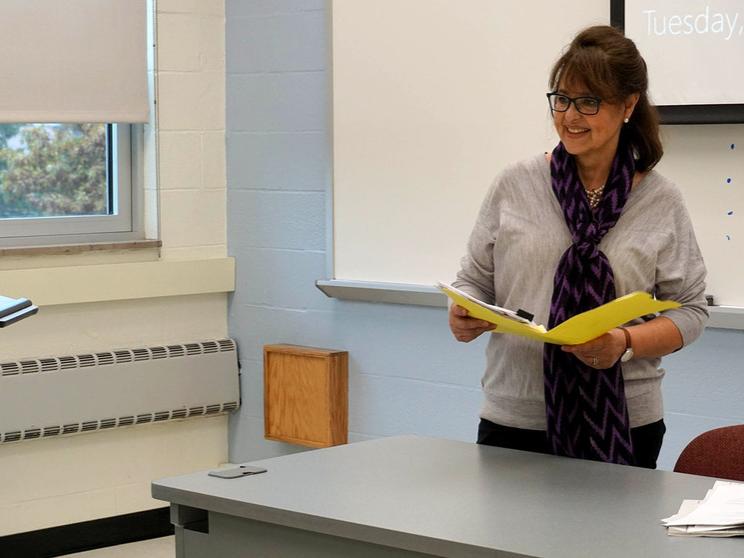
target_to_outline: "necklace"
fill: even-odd
[[[591,209],[595,210],[601,200],[605,186],[603,183],[603,185],[593,190],[590,190],[584,187],[585,192]]]

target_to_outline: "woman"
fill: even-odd
[[[553,327],[567,318],[634,291],[652,292],[657,298],[679,301],[683,307],[627,324],[582,345],[560,347],[510,335],[491,334],[487,349],[487,368],[482,382],[485,397],[478,434],[478,443],[654,468],[664,434],[660,358],[694,341],[701,333],[708,315],[704,295],[705,268],[684,203],[675,185],[652,169],[663,155],[656,112],[648,100],[646,66],[634,43],[612,27],[597,25],[579,33],[551,71],[548,99],[560,142],[553,152],[510,166],[497,177],[482,206],[454,285],[482,300],[510,308],[525,308],[535,313],[535,321]],[[494,326],[468,316],[463,307],[450,307],[450,327],[457,340],[468,343]]]

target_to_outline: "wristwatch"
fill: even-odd
[[[631,345],[631,337],[629,331],[623,327],[619,327],[623,332],[625,336],[626,344],[626,348],[624,352],[621,356],[619,360],[624,363],[628,361],[633,358],[634,354],[633,349]]]

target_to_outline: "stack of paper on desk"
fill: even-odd
[[[684,500],[677,514],[662,520],[663,524],[668,527],[668,534],[676,536],[697,536],[720,537],[744,536],[744,484],[740,483],[721,481],[716,481],[713,488],[709,490],[704,500]]]
[[[634,319],[642,316],[681,306],[678,302],[655,300],[650,294],[643,292],[635,292],[618,298],[594,309],[574,316],[549,330],[543,326],[520,317],[514,311],[487,304],[450,285],[440,283],[436,285],[456,304],[468,310],[470,316],[495,324],[497,332],[519,335],[549,343],[564,345],[574,345],[584,343]]]

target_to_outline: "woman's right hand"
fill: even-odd
[[[458,305],[453,304],[450,308],[449,313],[449,326],[455,338],[461,342],[469,342],[481,335],[484,332],[493,330],[497,327],[489,322],[468,316],[468,311],[464,308]]]

